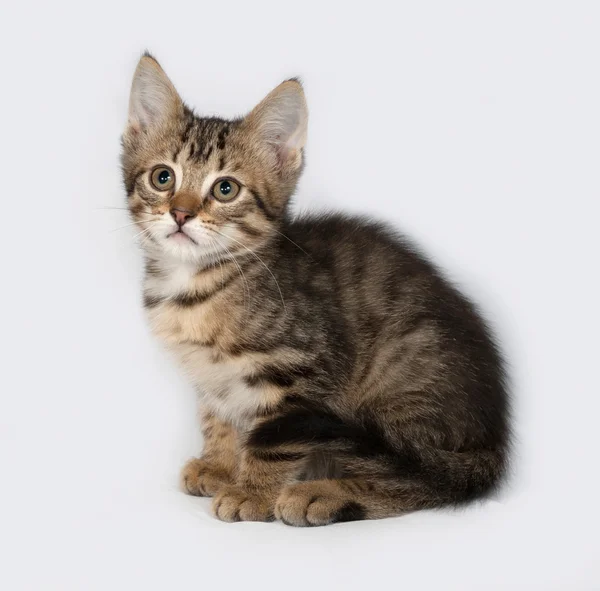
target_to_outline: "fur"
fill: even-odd
[[[334,214],[293,218],[288,206],[302,170],[308,117],[302,85],[295,79],[282,83],[243,119],[198,118],[182,101],[155,58],[145,54],[138,65],[132,88],[129,121],[123,137],[123,173],[130,213],[140,229],[146,264],[144,304],[153,332],[175,356],[197,391],[203,410],[204,453],[184,466],[182,484],[189,494],[214,496],[214,513],[224,521],[280,519],[294,526],[322,525],[339,521],[386,517],[418,509],[457,505],[485,496],[499,484],[506,471],[509,446],[509,406],[502,358],[488,328],[475,308],[420,252],[396,232],[371,220]],[[167,192],[152,186],[151,174],[157,165],[167,167],[176,180]],[[241,188],[233,200],[213,191],[221,178]]]

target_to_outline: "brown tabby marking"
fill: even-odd
[[[123,137],[123,172],[130,214],[138,226],[145,257],[144,304],[152,332],[167,346],[197,391],[203,411],[204,453],[184,466],[181,485],[188,494],[213,497],[214,514],[223,521],[278,519],[295,526],[323,525],[341,521],[387,517],[419,509],[460,505],[486,496],[497,487],[506,471],[510,436],[508,399],[502,357],[477,310],[412,244],[380,223],[338,215],[292,217],[288,206],[303,167],[308,115],[303,90],[298,80],[288,80],[276,88],[245,117],[234,120],[198,117],[185,105],[157,61],[147,54],[140,60],[132,86],[129,121]]]

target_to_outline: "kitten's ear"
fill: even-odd
[[[156,126],[178,114],[182,107],[182,102],[173,85],[159,64],[150,54],[146,53],[140,60],[134,74],[131,90],[129,105],[128,129],[134,132],[138,132],[145,129]]]
[[[306,141],[308,118],[308,111],[304,93],[301,83],[295,78],[282,83],[267,95],[250,113],[246,118],[246,122],[254,134],[258,134],[259,139],[273,148],[278,158],[278,164],[283,168],[298,169],[302,163],[302,150]]]

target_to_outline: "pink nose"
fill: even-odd
[[[194,217],[194,214],[189,210],[177,207],[170,209],[171,215],[180,228],[188,221]]]

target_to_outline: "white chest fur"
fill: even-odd
[[[159,271],[154,274],[147,274],[145,278],[144,285],[145,293],[158,297],[163,297],[167,298],[176,296],[193,286],[197,272],[197,267],[191,264],[180,262],[176,263],[172,262],[155,261],[152,265]]]
[[[161,273],[150,275],[146,278],[144,289],[146,294],[158,298],[167,298],[163,303],[147,308],[149,321],[154,334],[167,345],[199,394],[201,402],[223,420],[233,423],[240,428],[247,426],[257,411],[269,404],[270,391],[247,384],[246,378],[256,371],[260,360],[250,355],[227,355],[212,342],[215,333],[223,332],[231,334],[236,332],[234,327],[224,324],[234,322],[232,316],[218,296],[189,307],[180,307],[171,300],[182,293],[204,288],[197,283],[202,280],[210,283],[210,279],[199,279],[194,268],[186,265],[181,265],[161,269]]]
[[[201,402],[223,420],[234,424],[240,428],[247,426],[252,417],[266,404],[265,392],[258,388],[248,385],[245,378],[253,373],[255,366],[247,357],[221,357],[217,361],[211,347],[201,347],[185,344],[169,346],[182,366],[187,376],[195,387],[200,397]]]

